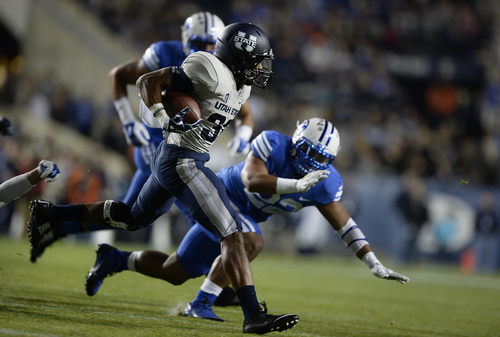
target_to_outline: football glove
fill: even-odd
[[[311,188],[321,181],[328,178],[329,170],[318,170],[310,173],[300,179],[296,179],[280,178],[277,179],[276,194],[302,193],[307,192]]]
[[[148,131],[144,125],[138,121],[133,119],[123,124],[123,128],[126,138],[127,144],[132,145],[137,147],[149,145],[150,136]]]
[[[250,149],[250,143],[244,139],[239,137],[237,134],[227,145],[228,150],[229,148],[229,153],[230,157],[235,158],[239,158],[243,157],[247,155]]]
[[[58,179],[60,172],[59,168],[57,166],[54,162],[46,160],[43,160],[39,163],[38,170],[41,179],[47,178],[45,181],[49,183],[54,181]]]
[[[385,279],[390,280],[395,280],[403,284],[405,284],[410,281],[408,277],[395,272],[385,267],[381,264],[376,264],[371,270],[371,271],[376,277]]]
[[[10,122],[7,118],[3,117],[1,118],[0,119],[0,134],[4,136],[7,135],[11,135],[13,134],[13,130],[12,126]]]
[[[248,125],[242,124],[236,128],[235,136],[232,139],[227,145],[229,152],[230,157],[234,158],[241,159],[247,155],[250,150],[250,146],[249,141],[253,132],[253,128]]]
[[[184,123],[183,119],[186,114],[190,111],[190,107],[186,107],[171,118],[167,118],[163,124],[163,129],[165,132],[182,133],[186,132],[195,128],[203,121],[200,119],[194,123],[190,124]]]
[[[396,280],[402,284],[407,284],[410,280],[408,277],[395,272],[383,266],[380,262],[375,256],[374,252],[369,252],[362,258],[363,262],[369,267],[373,275],[379,278],[390,280]]]
[[[296,189],[297,187],[297,192],[302,193],[303,193],[307,191],[321,181],[327,179],[330,172],[327,170],[318,170],[310,173],[305,176],[301,179],[300,178],[297,182]]]

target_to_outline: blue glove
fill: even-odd
[[[47,178],[45,182],[52,182],[58,179],[59,175],[60,175],[60,171],[56,164],[54,162],[46,160],[42,160],[39,164],[38,169],[38,173],[39,171],[41,179]]]
[[[194,123],[190,124],[184,123],[183,119],[186,114],[190,111],[190,107],[186,107],[178,113],[172,117],[164,121],[163,130],[167,132],[182,133],[186,132],[197,127],[203,121],[200,119]]]
[[[1,118],[0,119],[0,134],[5,136],[6,135],[12,135],[13,133],[13,129],[10,122],[7,118],[3,117]]]
[[[150,136],[148,131],[144,125],[136,120],[133,119],[123,124],[123,128],[126,138],[128,145],[132,145],[137,147],[149,145]]]

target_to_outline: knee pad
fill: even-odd
[[[115,202],[111,200],[106,200],[104,204],[103,213],[103,217],[106,223],[112,227],[130,230],[140,229],[139,228],[135,228],[133,219],[130,214],[131,207],[122,202]],[[113,207],[113,212],[114,218],[111,217],[111,207]]]

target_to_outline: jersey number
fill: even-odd
[[[201,132],[201,137],[206,141],[211,143],[215,141],[220,133],[221,132],[230,124],[232,120],[227,121],[226,123],[226,117],[223,116],[217,113],[214,113],[207,118],[207,121],[214,123],[215,125],[210,128],[204,127],[202,131]]]

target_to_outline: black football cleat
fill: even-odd
[[[50,228],[43,236],[40,241],[39,248],[35,249],[31,246],[30,256],[31,254],[30,259],[32,263],[34,263],[38,261],[41,256],[44,252],[46,248],[53,244],[56,241],[65,236],[66,235],[61,235],[54,227],[50,227]]]
[[[239,305],[237,297],[234,290],[229,286],[225,286],[222,291],[216,299],[213,305],[216,306],[237,306]]]
[[[31,213],[30,220],[28,223],[28,235],[31,247],[31,249],[39,249],[42,239],[50,230],[51,226],[48,219],[48,213],[53,206],[52,202],[48,202],[43,200],[35,200],[31,202],[30,207]]]
[[[291,329],[298,323],[299,319],[297,315],[292,314],[276,315],[272,315],[267,313],[267,308],[265,303],[263,303],[264,309],[248,321],[244,321],[243,326],[243,333],[265,334],[271,332],[277,331],[279,332]]]

